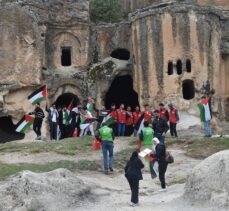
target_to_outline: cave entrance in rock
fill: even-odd
[[[129,75],[125,75],[123,76],[117,76],[113,81],[105,97],[105,107],[108,109],[110,109],[112,103],[113,103],[117,106],[115,107],[119,107],[122,102],[125,106],[131,106],[132,110],[138,105],[139,107],[138,95],[133,89],[133,80],[131,76]]]
[[[12,141],[24,139],[24,134],[18,133],[15,130],[16,128],[12,121],[12,118],[9,116],[2,116],[4,117],[0,117],[0,143],[4,143]]]
[[[115,58],[121,60],[129,60],[130,58],[130,53],[127,49],[121,48],[119,48],[115,50],[111,53],[110,57],[111,56],[113,58]]]
[[[183,98],[187,100],[190,100],[194,98],[195,96],[195,88],[194,81],[192,80],[186,79],[188,80],[184,80],[183,83],[182,87],[183,91]]]
[[[55,103],[57,108],[60,107],[62,108],[66,106],[67,108],[71,102],[73,102],[73,106],[74,108],[77,104],[78,106],[79,100],[79,98],[77,97],[78,96],[72,93],[65,93],[61,95],[57,98],[57,99]]]

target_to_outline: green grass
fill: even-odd
[[[172,138],[166,140],[166,143],[168,147],[173,146],[177,146],[185,150],[187,156],[194,158],[203,159],[217,152],[224,150],[229,149],[229,138],[222,137],[220,138],[203,138],[199,137],[201,138],[180,138],[176,139]]]
[[[96,171],[102,168],[102,167],[99,161],[98,161],[79,160],[81,161],[76,162],[70,161],[61,161],[43,164],[30,164],[26,163],[12,164],[5,164],[0,162],[0,170],[1,168],[0,175],[0,180],[6,179],[8,177],[12,175],[16,174],[21,171],[27,170],[38,173],[47,172],[60,168],[64,168],[68,169],[72,171],[83,170]]]
[[[3,144],[0,144],[0,153],[2,152],[9,153],[18,152],[29,153],[34,154],[32,153],[50,152],[54,152],[59,154],[70,155],[75,155],[81,152],[82,153],[92,149],[92,144],[93,138],[91,137],[80,137],[82,138],[73,139],[73,138],[62,140],[64,141],[52,142],[43,142],[23,143],[19,143],[11,142]]]

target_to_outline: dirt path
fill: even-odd
[[[53,152],[47,152],[30,154],[25,152],[17,152],[5,153],[7,152],[0,153],[0,162],[11,164],[20,163],[24,163],[43,164],[49,162],[55,162],[63,160],[75,161],[76,162],[80,160],[101,160],[103,159],[101,151],[100,150],[98,151],[91,151],[90,156],[87,155],[89,154],[81,154],[83,153],[74,156],[64,155]],[[126,148],[127,148],[128,144],[128,141],[124,140],[116,139],[115,142],[114,147],[114,151],[117,152],[121,151]],[[32,142],[31,140],[23,140],[23,143],[27,143]],[[20,143],[22,142],[17,142]]]

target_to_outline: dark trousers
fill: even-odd
[[[57,123],[55,122],[51,122],[50,131],[50,137],[52,141],[54,139],[57,140]]]
[[[135,203],[136,204],[138,203],[139,187],[139,180],[135,180],[129,179],[128,180],[130,186],[131,192],[131,202]]]
[[[164,144],[165,138],[165,136],[164,136],[159,133],[155,133],[154,137],[157,137],[161,144]]]
[[[102,149],[104,164],[104,172],[106,173],[108,170],[108,168],[112,168],[113,162],[113,149],[114,147],[113,142],[109,141],[102,141]],[[109,161],[108,158],[108,152],[109,154]]]
[[[34,132],[36,133],[37,137],[41,136],[41,128],[43,119],[39,118],[35,118],[34,120],[33,127]]]
[[[164,188],[162,189],[166,188],[165,179],[165,175],[167,168],[168,163],[164,162],[159,162],[159,179],[161,183],[161,188]]]
[[[113,123],[111,126],[113,130],[114,135],[117,136],[118,136],[118,124],[117,123]]]
[[[170,132],[171,136],[176,136],[177,137],[176,125],[178,124],[174,123],[171,123],[170,121]]]
[[[125,132],[125,136],[131,136],[133,134],[134,130],[132,125],[126,125]]]

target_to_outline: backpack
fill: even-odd
[[[174,162],[174,158],[171,153],[172,152],[166,151],[165,160],[166,162],[170,164]]]

